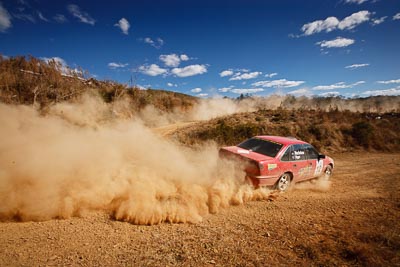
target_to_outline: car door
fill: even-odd
[[[282,168],[281,168],[283,172],[291,172],[293,175],[293,180],[296,181],[300,180],[307,179],[310,175],[311,170],[309,169],[304,147],[302,144],[296,144],[289,146],[281,158],[281,164]]]
[[[307,179],[310,177],[311,169],[309,165],[309,163],[306,156],[305,146],[302,144],[295,144],[293,146],[292,159],[294,156],[294,162],[296,171],[295,178],[297,181]]]
[[[320,175],[322,173],[323,167],[323,159],[319,159],[319,154],[315,148],[311,145],[310,144],[306,144],[305,147],[306,154],[308,162],[308,165],[311,166],[310,178],[316,177]]]

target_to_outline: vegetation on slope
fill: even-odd
[[[312,143],[319,149],[334,151],[346,151],[354,149],[360,149],[386,151],[398,151],[400,148],[400,140],[399,136],[400,128],[400,113],[387,113],[380,115],[373,113],[364,113],[345,111],[332,110],[327,112],[314,110],[288,110],[280,109],[278,110],[261,110],[249,113],[239,113],[229,116],[213,119],[206,123],[189,127],[180,131],[176,136],[179,141],[188,145],[197,145],[212,140],[216,141],[220,145],[235,145],[248,138],[258,135],[267,135],[290,136]]]
[[[300,97],[276,95],[264,98],[256,97],[244,97],[236,99],[228,99],[229,108],[235,107],[237,113],[192,126],[176,134],[177,140],[187,145],[195,145],[212,140],[221,145],[234,145],[251,136],[260,135],[273,135],[292,136],[312,143],[319,149],[336,151],[356,149],[387,151],[397,151],[400,147],[400,96],[381,96],[364,98],[346,99],[339,97]],[[220,102],[209,105],[199,111],[194,108],[207,102],[185,94],[161,90],[141,89],[135,86],[131,87],[111,81],[101,81],[91,78],[82,70],[73,70],[54,61],[46,62],[33,57],[18,57],[4,58],[0,56],[0,103],[32,105],[42,110],[61,102],[74,102],[89,92],[101,97],[105,103],[115,103],[121,100],[126,101],[124,107],[127,114],[134,115],[148,107],[154,107],[156,111],[149,116],[171,116],[170,123],[177,119],[182,120],[190,120],[190,116],[183,116],[191,112],[202,112],[217,107],[222,110],[226,107]]]
[[[73,70],[61,65],[55,61],[46,62],[30,56],[26,57],[21,56],[9,58],[4,58],[0,56],[0,102],[13,104],[37,105],[42,109],[59,102],[68,101],[74,101],[86,93],[90,91],[100,95],[106,103],[108,103],[125,98],[129,100],[130,107],[133,111],[137,111],[148,105],[152,105],[162,111],[171,111],[173,108],[185,110],[193,106],[197,102],[197,98],[179,93],[160,90],[142,90],[136,86],[131,87],[111,81],[101,81],[91,78],[85,79],[86,72],[79,70]]]

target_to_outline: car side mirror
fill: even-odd
[[[318,160],[323,159],[324,159],[327,157],[323,154],[319,154],[318,156]]]

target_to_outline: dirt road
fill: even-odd
[[[214,215],[208,215],[203,222],[196,224],[162,224],[154,226],[139,226],[113,220],[103,213],[88,214],[83,218],[77,218],[39,222],[0,222],[0,266],[31,266],[58,265],[91,266],[95,265],[110,266],[122,265],[137,266],[170,266],[174,265],[195,266],[263,266],[267,265],[306,266],[345,266],[349,265],[372,266],[400,266],[400,154],[382,154],[360,153],[333,155],[336,161],[336,167],[331,186],[328,191],[309,182],[301,184],[289,192],[280,195],[273,201],[252,202],[239,206],[232,206]]]
[[[174,133],[178,132],[179,129],[189,126],[193,125],[199,122],[195,121],[191,121],[187,122],[186,121],[184,122],[179,122],[172,124],[170,124],[163,126],[155,128],[152,128],[152,131],[161,136],[166,137],[167,137],[173,134]]]

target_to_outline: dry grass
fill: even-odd
[[[130,87],[113,81],[101,81],[91,78],[87,78],[88,73],[82,70],[78,71],[67,69],[54,61],[49,62],[45,62],[31,56],[27,57],[19,56],[6,59],[0,56],[0,101],[4,103],[13,104],[36,105],[41,109],[45,109],[49,106],[64,101],[70,102],[78,99],[84,94],[89,92],[93,94],[98,94],[103,98],[104,102],[108,103],[124,99],[128,101],[130,106],[131,111],[138,111],[148,105],[151,105],[162,111],[172,111],[176,109],[186,110],[193,106],[197,102],[196,98],[186,95],[178,93],[160,90],[142,90],[134,86]]]
[[[377,114],[369,113],[362,113],[346,111],[341,112],[339,111],[305,110],[301,111],[295,110],[290,111],[284,110],[259,110],[259,111],[248,113],[240,113],[211,120],[205,123],[191,125],[174,134],[177,140],[188,145],[198,145],[203,142],[214,141],[221,145],[235,145],[244,140],[256,135],[267,135],[292,136],[304,140],[313,144],[319,149],[330,151],[350,151],[356,149],[362,149],[380,151],[398,151],[400,148],[400,141],[399,137],[400,127],[400,113],[394,113]]]

